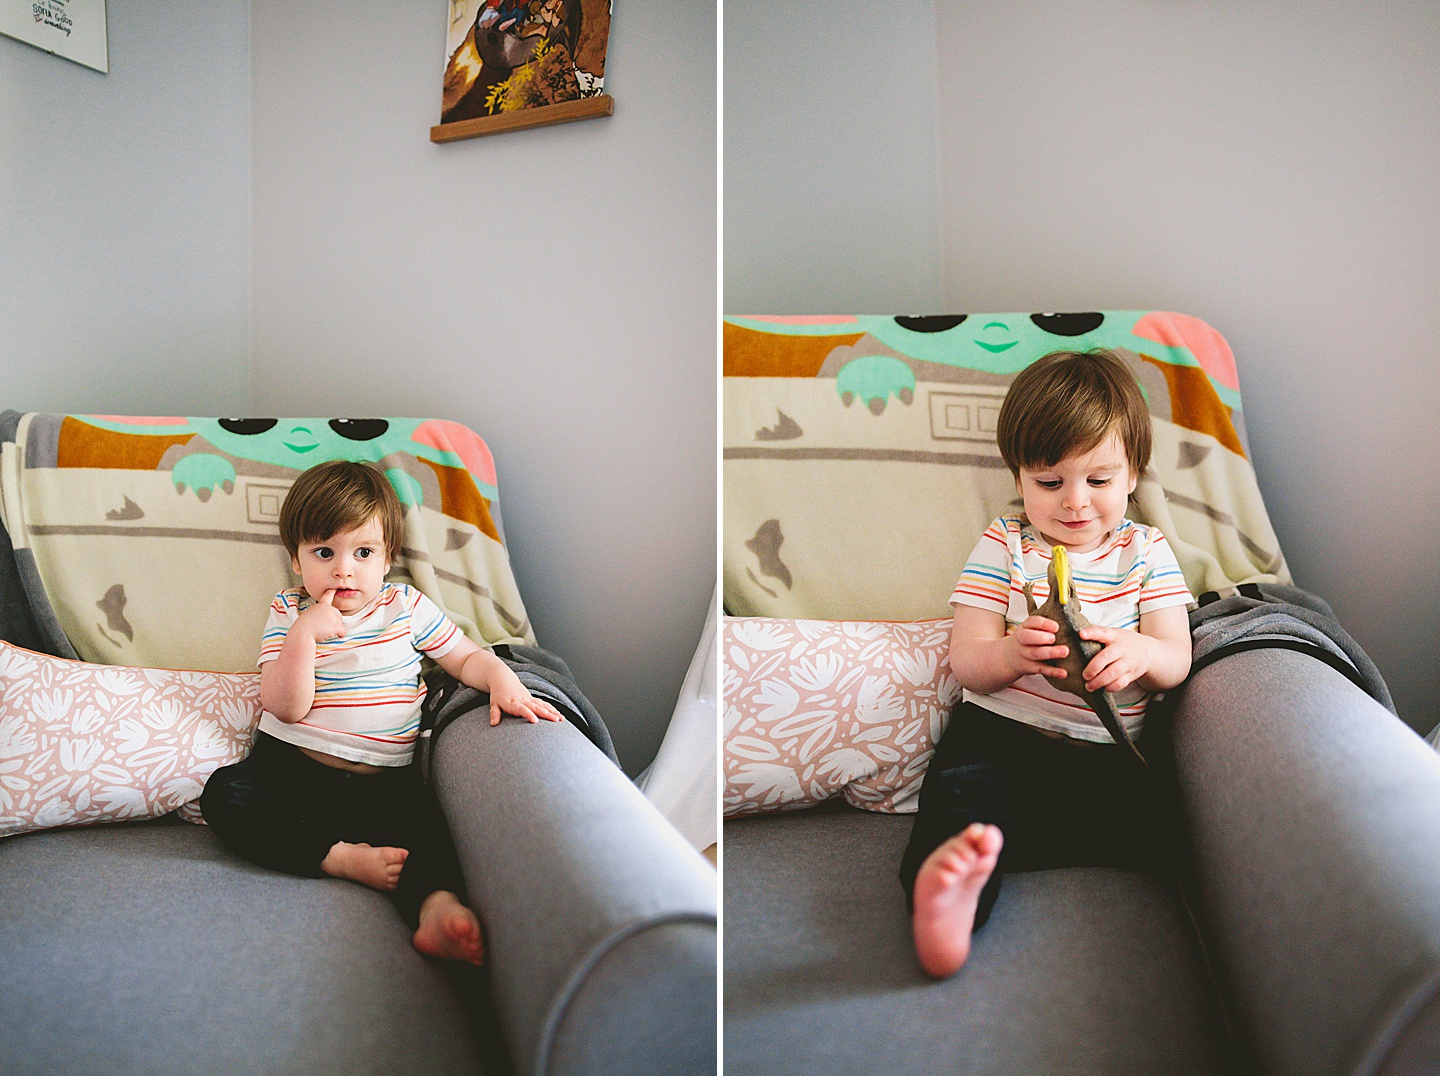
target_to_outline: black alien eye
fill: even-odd
[[[943,332],[953,328],[965,321],[968,315],[920,315],[898,316],[894,319],[898,325],[912,331],[924,333],[934,333]]]
[[[368,441],[382,436],[388,429],[388,421],[381,419],[352,419],[339,418],[329,420],[329,425],[334,432],[352,441]]]
[[[223,418],[218,420],[218,425],[227,432],[238,435],[258,435],[268,431],[277,425],[278,420],[273,418]]]
[[[1083,312],[1081,313],[1037,313],[1030,315],[1031,321],[1039,328],[1054,335],[1069,337],[1078,336],[1092,331],[1100,326],[1104,320],[1104,314],[1097,312]]]

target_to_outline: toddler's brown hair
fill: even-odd
[[[1152,449],[1152,421],[1138,382],[1121,358],[1108,348],[1083,352],[1058,351],[1047,354],[1022,370],[1014,379],[1000,409],[997,426],[997,444],[1009,469],[1018,478],[1020,469],[1052,467],[1068,456],[1093,450],[1112,433],[1118,434],[1133,472],[1139,477],[1148,465]]]
[[[292,558],[298,556],[300,544],[326,540],[336,535],[362,527],[372,518],[378,517],[381,523],[387,559],[393,563],[399,558],[403,543],[403,510],[388,478],[375,467],[361,462],[335,460],[319,464],[303,472],[291,488],[281,508],[279,520],[280,536]]]

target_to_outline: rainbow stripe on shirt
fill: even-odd
[[[1087,618],[1095,625],[1138,630],[1141,614],[1194,601],[1175,557],[1160,530],[1123,519],[1105,544],[1088,553],[1068,555],[1072,585]],[[1003,516],[991,523],[975,547],[950,598],[950,604],[971,606],[999,613],[1005,618],[1007,634],[1028,617],[1022,586],[1030,582],[1037,605],[1049,597],[1048,573],[1052,546],[1021,516]],[[1026,676],[1000,691],[986,695],[965,691],[965,698],[1011,718],[1077,738],[1109,743],[1111,737],[1094,713],[1073,695],[1058,689],[1042,676]],[[1134,686],[1116,695],[1118,716],[1132,735],[1138,735],[1150,695]]]
[[[421,677],[421,654],[439,659],[465,637],[431,600],[411,586],[385,583],[374,601],[359,613],[345,616],[346,635],[316,644],[315,695],[311,710],[299,723],[285,723],[267,711],[261,717],[260,729],[287,742],[349,760],[384,766],[406,765],[412,757],[426,688]],[[295,621],[313,602],[302,588],[290,588],[275,596],[262,640],[258,665],[277,658]]]

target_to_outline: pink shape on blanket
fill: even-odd
[[[411,436],[414,441],[440,451],[447,451],[456,454],[472,474],[490,486],[498,485],[493,457],[485,442],[475,433],[466,426],[446,420],[430,420],[421,424]]]
[[[1150,312],[1140,319],[1132,330],[1134,335],[1170,347],[1183,347],[1189,350],[1206,374],[1219,384],[1239,392],[1238,374],[1234,357],[1228,344],[1216,330],[1200,319],[1189,315],[1166,312]]]
[[[807,315],[785,316],[760,316],[747,316],[745,320],[767,323],[801,325],[830,325],[855,324],[859,319],[853,315]]]
[[[188,424],[188,418],[178,417],[95,415],[91,417],[105,421],[140,426],[182,426]]]

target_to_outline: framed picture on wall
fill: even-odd
[[[108,49],[105,0],[0,0],[0,33],[48,52],[108,74]]]
[[[447,38],[440,124],[431,129],[431,141],[442,142],[613,114],[613,99],[603,92],[612,0],[449,0],[450,18]]]

